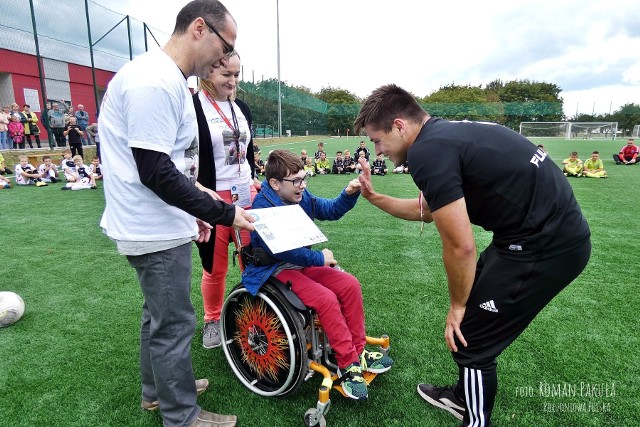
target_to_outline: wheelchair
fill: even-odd
[[[326,426],[325,417],[330,407],[330,391],[332,387],[344,395],[341,386],[333,384],[339,380],[337,373],[338,369],[332,349],[314,312],[305,306],[290,288],[290,284],[285,284],[272,276],[254,297],[240,283],[231,291],[223,306],[220,325],[222,345],[226,358],[234,373],[243,385],[256,394],[267,397],[291,395],[317,372],[324,377],[319,388],[317,405],[306,410],[304,416],[305,426]],[[377,346],[380,352],[386,354],[390,351],[389,337],[385,335],[379,338],[366,337],[367,344]],[[366,372],[363,376],[368,385],[375,378],[376,374]]]

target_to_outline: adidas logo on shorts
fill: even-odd
[[[488,311],[497,313],[499,311],[498,310],[495,305],[493,300],[490,300],[490,301],[480,304],[479,307],[483,309]]]

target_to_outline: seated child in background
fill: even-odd
[[[307,163],[307,150],[302,148],[300,158],[304,165],[308,164]]]
[[[316,175],[315,174],[315,166],[312,158],[308,157],[306,158],[306,162],[304,165],[304,170],[312,176]]]
[[[408,162],[405,161],[403,164],[393,169],[393,173],[397,174],[408,173],[409,173],[409,169]]]
[[[367,385],[362,375],[363,371],[379,373],[388,371],[393,363],[392,359],[378,352],[371,352],[365,349],[365,331],[363,303],[361,285],[355,277],[339,269],[331,268],[338,264],[329,248],[320,251],[305,247],[273,254],[255,230],[251,235],[251,247],[262,250],[272,258],[259,265],[248,263],[242,275],[242,281],[246,289],[254,296],[270,276],[274,276],[284,283],[290,282],[292,290],[306,306],[316,311],[331,346],[334,350],[341,376],[339,380],[346,395],[360,401],[368,397]],[[276,150],[269,156],[266,168],[266,179],[252,205],[253,209],[298,204],[312,220],[337,220],[353,208],[358,200],[360,185],[358,180],[352,180],[336,199],[315,197],[305,186],[310,176],[304,171],[302,163],[296,155],[286,150]]]
[[[24,142],[24,127],[20,120],[19,115],[12,115],[10,123],[8,125],[8,133],[9,137],[13,142],[16,149],[25,149]]]
[[[360,159],[360,155],[359,153],[364,151],[365,153],[365,157],[367,161],[368,164],[369,162],[370,156],[370,152],[368,148],[366,148],[365,141],[360,141],[359,145],[356,149],[354,153],[354,162],[356,162],[357,164],[359,157]]]
[[[583,165],[582,161],[578,157],[578,153],[574,151],[575,152],[571,152],[570,157],[562,161],[563,167],[563,171],[565,176],[574,177],[581,177],[582,175]]]
[[[8,175],[12,173],[12,172],[9,167],[8,169],[5,164],[5,160],[1,152],[0,154],[0,175]]]
[[[341,151],[337,151],[336,154],[336,158],[334,159],[331,172],[334,174],[349,174],[350,172],[345,168],[344,163],[344,159]]]
[[[378,154],[372,165],[371,172],[374,175],[378,175],[385,176],[388,171],[386,164],[382,156],[382,154]]]
[[[61,161],[61,168],[64,174],[65,178],[68,182],[75,182],[76,178],[76,170],[75,172],[76,167],[72,157],[70,149],[65,149],[63,153],[63,158]]]
[[[90,168],[83,163],[83,158],[79,155],[75,155],[73,159],[75,166],[75,168],[72,173],[74,174],[74,180],[66,184],[61,190],[76,190],[95,189],[97,188],[94,177],[90,172]]]
[[[362,165],[358,162],[356,162],[355,166],[355,170],[358,174],[362,173]],[[359,154],[359,159],[363,159],[367,164],[369,163],[367,159],[366,158],[366,154],[364,151],[360,151]]]
[[[265,169],[264,161],[260,159],[260,152],[254,152],[255,176],[256,175],[264,175],[264,167]]]
[[[46,155],[42,157],[44,163],[39,166],[38,171],[41,176],[43,181],[46,182],[57,183],[59,180],[59,174],[56,165],[52,161],[50,156]]]
[[[11,188],[11,183],[10,179],[0,175],[0,189],[7,189]]]
[[[323,154],[324,153],[326,157],[326,154],[324,150],[324,144],[323,142],[319,142],[317,145],[317,150],[314,155],[315,160],[321,159],[320,158],[321,154]]]
[[[584,176],[594,178],[607,178],[607,173],[605,169],[602,161],[599,157],[599,151],[593,151],[591,157],[584,162],[583,168],[583,172]]]
[[[356,166],[354,161],[350,154],[350,151],[347,149],[344,150],[343,163],[344,167],[348,173],[355,172],[355,170]]]
[[[92,159],[92,162],[90,166],[89,164],[89,173],[93,175],[94,180],[101,180],[103,179],[103,175],[101,170],[102,166],[98,157],[94,156]]]
[[[315,170],[316,174],[322,175],[323,174],[328,174],[330,173],[329,162],[327,158],[326,157],[326,153],[322,152],[321,151],[319,159],[316,160],[315,165]]]
[[[18,185],[35,185],[39,187],[48,185],[42,180],[40,173],[39,174],[34,166],[28,163],[28,158],[24,155],[19,155],[19,161],[20,163],[15,166],[15,178]]]

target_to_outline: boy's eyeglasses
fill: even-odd
[[[223,44],[223,51],[224,55],[228,58],[232,57],[235,53],[235,48],[224,39],[216,29],[205,20],[204,19],[205,24],[220,38]]]
[[[301,188],[303,181],[306,185],[310,179],[311,175],[308,171],[303,178],[287,179],[283,178],[282,181],[287,181],[292,183],[294,187]]]

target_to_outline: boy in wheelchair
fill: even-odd
[[[306,306],[316,312],[335,354],[338,365],[341,385],[346,395],[353,399],[364,400],[368,395],[367,385],[362,372],[383,373],[391,368],[393,360],[386,355],[365,349],[365,331],[363,301],[360,283],[354,276],[334,267],[337,263],[330,249],[319,251],[304,247],[273,255],[257,233],[251,232],[251,243],[253,250],[263,254],[260,260],[246,265],[242,278],[245,288],[254,296],[271,275],[284,283],[291,282],[291,289]],[[310,176],[306,173],[301,158],[287,150],[275,150],[269,155],[265,170],[266,179],[252,205],[254,209],[293,204],[299,204],[311,219],[326,220],[337,220],[354,207],[359,196],[360,182],[353,179],[336,199],[327,199],[314,196],[305,188]]]

